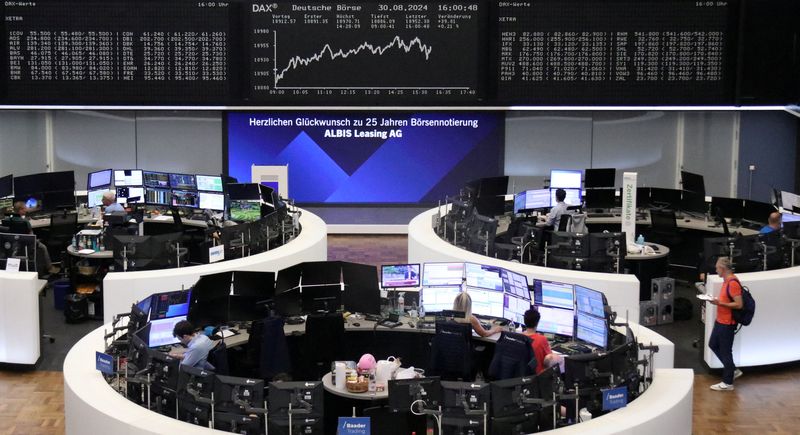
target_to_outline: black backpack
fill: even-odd
[[[755,301],[751,293],[747,287],[741,284],[741,283],[738,279],[734,279],[740,286],[742,290],[742,301],[743,305],[741,309],[732,309],[732,317],[739,325],[746,326],[750,325],[754,316],[756,305]],[[726,290],[729,300],[733,300],[730,294],[729,285]]]

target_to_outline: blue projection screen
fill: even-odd
[[[228,174],[243,182],[250,182],[252,165],[289,165],[289,196],[300,204],[431,204],[457,193],[466,182],[477,178],[500,176],[503,172],[503,115],[498,113],[452,112],[407,113],[403,112],[341,112],[307,113],[298,112],[246,113],[228,113],[227,132],[227,150]]]

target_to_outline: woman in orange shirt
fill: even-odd
[[[724,366],[722,382],[712,385],[711,389],[717,391],[732,391],[734,387],[734,380],[743,374],[736,368],[733,359],[732,350],[737,324],[733,317],[732,309],[742,309],[742,290],[741,285],[732,270],[732,265],[729,257],[720,257],[715,264],[716,272],[724,280],[719,297],[709,302],[717,307],[717,314],[708,345]]]

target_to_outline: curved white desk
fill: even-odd
[[[432,218],[437,212],[437,207],[417,215],[409,224],[408,235],[408,261],[412,263],[464,261],[501,267],[527,276],[529,280],[538,279],[576,284],[600,291],[606,295],[609,305],[619,316],[634,319],[639,319],[639,280],[633,275],[564,270],[524,264],[493,258],[459,248],[440,238],[432,228]],[[443,205],[442,214],[447,210]]]
[[[756,302],[755,315],[751,324],[742,328],[735,336],[733,350],[734,363],[742,367],[775,364],[800,360],[800,346],[797,335],[800,330],[800,316],[797,308],[800,304],[800,265],[796,267],[758,272],[736,274],[741,283],[749,288]],[[722,364],[707,346],[716,317],[716,306],[706,303],[705,339],[704,360],[712,368],[721,368]],[[709,293],[719,296],[723,281],[718,275],[708,276],[706,287]]]
[[[135,435],[172,434],[223,434],[228,433],[185,423],[147,410],[131,402],[111,388],[99,371],[95,370],[95,352],[104,350],[103,334],[111,325],[106,324],[81,339],[69,352],[64,362],[64,394],[66,435],[81,435],[97,432]],[[588,422],[550,432],[556,434],[592,433],[609,434],[635,434],[646,433],[650,435],[691,433],[692,415],[692,396],[693,374],[690,369],[656,369],[653,383],[647,391],[627,407]],[[646,328],[639,328],[641,334],[645,334]]]
[[[269,251],[243,258],[223,261],[217,263],[179,268],[131,272],[111,272],[106,275],[103,281],[104,320],[107,324],[112,321],[114,314],[129,312],[131,305],[135,302],[154,293],[189,288],[203,275],[235,270],[258,271],[277,271],[302,262],[327,260],[327,235],[325,223],[317,216],[303,210],[300,219],[302,230],[297,237],[284,245]]]
[[[39,279],[37,272],[8,272],[0,269],[0,363],[35,365],[40,356],[40,314],[39,309],[40,303],[39,292],[47,282]]]

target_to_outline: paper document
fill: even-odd
[[[708,294],[699,294],[695,296],[699,299],[707,301],[711,301],[715,299],[716,298],[712,295]]]

